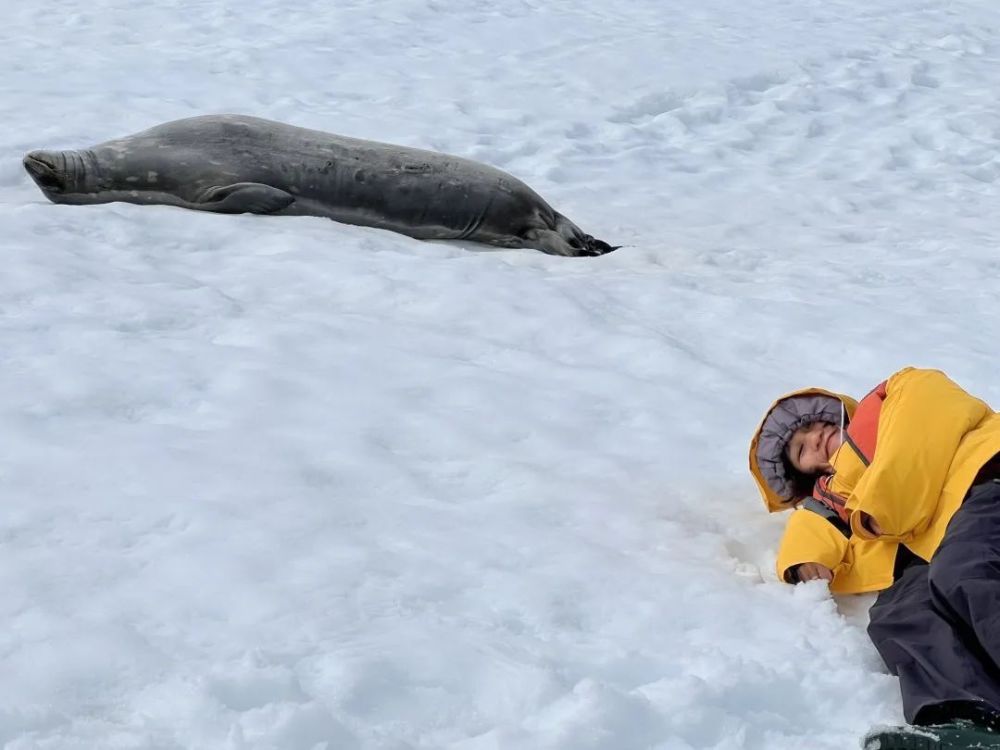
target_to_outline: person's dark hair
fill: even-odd
[[[786,454],[783,450],[781,457],[785,473],[790,483],[793,494],[793,498],[790,502],[796,502],[811,495],[813,490],[814,485],[819,475],[811,475],[803,473],[794,467]]]

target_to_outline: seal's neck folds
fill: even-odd
[[[73,199],[94,190],[98,177],[94,170],[95,162],[94,158],[88,159],[89,151],[51,151],[37,150],[29,153],[23,159],[24,168],[49,199],[55,202],[77,202]]]

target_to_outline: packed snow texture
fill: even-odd
[[[938,367],[996,405],[1000,217],[1000,8],[994,0],[337,0],[0,1],[3,128],[0,132],[0,393],[0,744],[9,750],[90,748],[476,750],[844,750],[871,725],[901,721],[898,688],[864,635],[867,599],[833,600],[821,582],[793,588],[776,582],[772,558],[784,519],[766,515],[746,470],[746,443],[767,405],[787,389],[815,384],[859,395],[904,364]],[[213,215],[167,207],[50,205],[23,171],[20,157],[33,148],[80,148],[180,117],[225,112],[252,114],[328,131],[460,154],[513,172],[589,233],[625,247],[610,256],[583,260],[410,238],[318,219]]]

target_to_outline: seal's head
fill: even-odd
[[[75,151],[53,151],[38,150],[28,153],[23,159],[23,164],[26,170],[50,201],[58,203],[66,203],[79,202],[79,198],[90,189],[87,170],[82,157]]]

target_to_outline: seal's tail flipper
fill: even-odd
[[[207,189],[191,207],[219,213],[235,214],[242,213],[267,214],[277,212],[289,206],[295,200],[294,196],[283,190],[262,183],[242,182],[223,186],[214,186]]]

